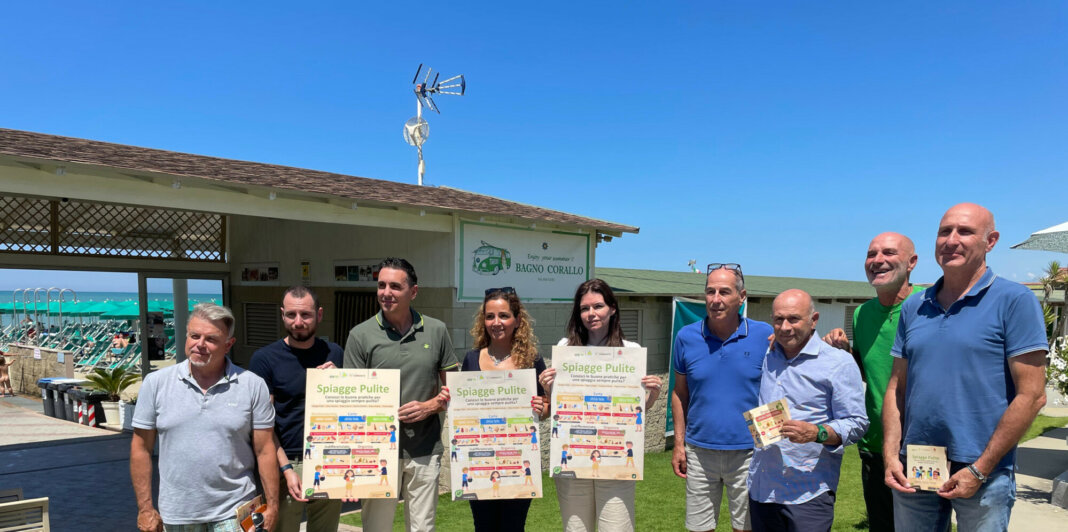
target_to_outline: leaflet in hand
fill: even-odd
[[[396,498],[398,493],[399,461],[397,448],[399,423],[397,418],[400,396],[400,371],[393,369],[309,369],[307,373],[302,484],[305,497],[311,499]]]
[[[542,496],[541,458],[538,436],[538,422],[531,408],[531,400],[537,393],[534,369],[450,372],[446,374],[447,384],[452,396],[449,407],[452,500],[480,500],[538,498]]]
[[[552,413],[550,445],[550,473],[553,477],[635,480],[643,479],[644,437],[643,429],[645,392],[640,381],[646,373],[646,348],[553,346],[552,366],[557,371],[552,391]]]
[[[905,473],[909,483],[914,488],[930,491],[938,491],[949,477],[949,470],[945,447],[939,446],[907,445],[906,450],[907,455]]]
[[[784,422],[791,419],[786,399],[779,399],[743,413],[749,430],[754,440],[755,447],[760,448],[770,445],[783,439],[780,431]]]

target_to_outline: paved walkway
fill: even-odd
[[[44,416],[40,399],[22,397],[0,399],[0,488],[22,488],[25,498],[49,497],[51,529],[61,531],[108,532],[136,530],[137,507],[129,474],[130,434],[89,427]],[[153,499],[158,495],[158,466],[154,461]],[[341,525],[340,532],[360,532],[359,528]]]
[[[25,396],[0,400],[0,489],[21,487],[26,498],[49,497],[52,528],[61,531],[112,532],[136,529],[136,505],[129,474],[129,455],[131,435],[87,427],[41,415],[41,400]],[[1053,478],[1068,469],[1068,427],[1052,431],[1021,445],[1018,451],[1018,499],[1013,511],[1009,530],[1024,532],[1064,529],[1068,523],[1068,511],[1049,504]],[[1068,405],[1053,403],[1042,412],[1051,416],[1068,416]],[[359,528],[341,525],[340,532],[359,532]],[[158,472],[153,482],[154,492],[158,483]]]

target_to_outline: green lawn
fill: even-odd
[[[673,474],[670,462],[671,452],[645,455],[645,479],[637,484],[636,492],[637,531],[685,531],[685,482]],[[860,460],[855,446],[849,446],[844,456],[836,504],[833,531],[868,530],[860,477]],[[560,530],[562,526],[553,480],[546,474],[543,478],[544,499],[533,501],[527,521],[527,530],[534,532]],[[447,494],[440,497],[437,516],[437,525],[440,530],[455,531],[474,531],[468,503],[459,501],[453,502]],[[1068,417],[1053,417],[1039,415],[1020,442],[1027,441],[1048,431],[1068,425]],[[721,511],[717,532],[730,532],[729,515],[724,501]],[[393,531],[404,531],[403,512],[399,504]],[[361,522],[358,512],[341,517],[343,523],[359,526]]]
[[[685,531],[685,481],[673,475],[670,462],[671,452],[645,455],[645,479],[636,485],[636,530],[649,531]],[[836,506],[835,530],[866,530],[867,526],[860,480],[860,461],[855,446],[846,450]],[[527,521],[527,531],[559,531],[562,527],[553,481],[547,474],[543,477],[544,499],[533,501]],[[468,503],[459,501],[453,502],[447,494],[438,499],[437,529],[451,531],[474,531]],[[724,502],[717,531],[730,531],[729,516]],[[398,505],[394,527],[394,531],[404,531],[403,509]],[[360,526],[360,517],[358,512],[341,517],[343,523]]]
[[[1020,441],[1021,443],[1042,435],[1046,432],[1059,428],[1065,427],[1068,423],[1068,417],[1054,417],[1042,415],[1038,415]]]

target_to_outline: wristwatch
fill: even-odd
[[[982,483],[986,481],[988,477],[980,472],[973,464],[966,465],[966,469],[978,480]]]
[[[825,426],[821,424],[822,425],[818,425],[818,431],[815,442],[823,444],[829,437],[829,434]]]

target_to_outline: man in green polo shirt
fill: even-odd
[[[913,243],[908,237],[897,233],[887,232],[877,236],[870,242],[865,263],[865,272],[869,283],[875,288],[877,296],[856,309],[853,319],[854,340],[852,350],[866,384],[865,404],[870,424],[867,432],[857,445],[862,462],[862,481],[870,531],[893,531],[893,501],[890,489],[885,484],[882,454],[883,432],[881,420],[883,400],[891,373],[893,358],[890,354],[895,338],[902,302],[911,295],[924,290],[909,283],[909,277],[918,260]],[[849,342],[844,329],[833,329],[823,340],[839,349],[850,350]]]
[[[439,436],[442,428],[439,413],[445,410],[449,391],[444,387],[445,371],[457,370],[458,364],[447,329],[441,321],[422,315],[410,307],[418,292],[416,272],[406,259],[390,257],[380,263],[377,284],[377,298],[381,308],[380,313],[351,329],[345,348],[344,368],[380,368],[401,370],[401,406],[397,414],[400,422],[399,446],[401,454],[401,475],[400,490],[405,502],[405,518],[408,531],[434,531],[438,480],[443,446]],[[362,521],[364,530],[370,532],[391,531],[397,499],[368,499],[363,501]]]

